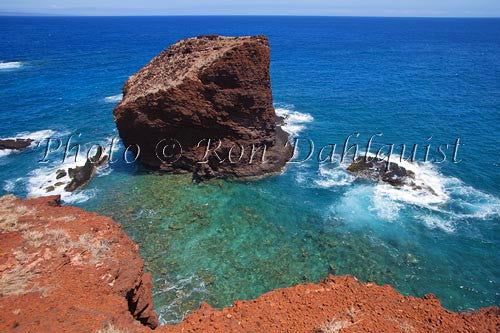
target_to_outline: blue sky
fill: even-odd
[[[282,0],[274,1],[252,0],[216,0],[212,1],[202,0],[197,1],[192,0],[81,0],[3,0],[0,3],[0,13],[15,13],[63,15],[324,15],[347,16],[401,16],[488,17],[500,17],[500,0]]]

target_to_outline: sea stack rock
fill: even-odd
[[[276,124],[277,118],[273,107],[269,68],[270,62],[270,50],[268,40],[265,36],[245,37],[225,37],[210,35],[182,40],[163,51],[138,72],[129,78],[123,88],[123,99],[114,110],[115,121],[124,144],[137,154],[140,161],[150,169],[169,172],[192,172],[196,179],[205,179],[219,177],[254,177],[280,172],[292,154],[292,148],[288,141],[288,135]]]

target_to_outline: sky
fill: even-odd
[[[500,0],[280,0],[276,1],[254,0],[162,0],[0,0],[0,14],[34,14],[57,15],[317,15],[340,16],[369,16],[434,17],[500,17]]]

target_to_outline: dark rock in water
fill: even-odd
[[[369,157],[366,161],[364,157],[358,157],[347,169],[347,170],[360,177],[386,182],[387,183],[394,186],[412,185],[415,178],[414,172],[406,169],[395,163],[391,163],[388,169],[387,161],[376,157]]]
[[[55,190],[55,187],[53,186],[49,186],[46,188],[46,192],[51,192]]]
[[[74,168],[68,168],[68,174],[71,179],[70,183],[63,189],[68,192],[72,192],[88,184],[95,174],[96,169],[101,166],[102,166],[108,162],[108,156],[103,154],[102,148],[99,148],[96,154],[91,158],[89,158],[83,166],[78,166]]]
[[[284,117],[280,116],[277,115],[276,118],[276,125],[279,126],[284,126],[286,124],[285,119]]]
[[[0,150],[6,149],[15,150],[23,150],[30,146],[31,144],[34,140],[30,139],[0,139]]]
[[[58,169],[60,170],[57,170],[56,175],[56,179],[59,179],[65,177],[67,174],[66,170],[62,169]]]
[[[205,179],[217,177],[251,177],[280,172],[292,155],[292,148],[288,141],[288,135],[277,124],[277,118],[273,107],[269,68],[270,62],[270,51],[268,39],[262,36],[248,37],[223,37],[210,35],[183,40],[173,45],[161,53],[137,73],[130,77],[123,87],[123,100],[114,108],[114,118],[121,137],[126,146],[138,145],[140,149],[139,159],[148,168],[168,172],[192,172],[195,179]],[[179,150],[167,153],[176,158],[164,158],[162,149],[157,146],[163,139],[175,139],[182,147],[182,155]],[[220,145],[216,155],[211,152],[207,163],[198,163],[204,160],[207,138],[212,140],[212,150]],[[266,145],[265,163],[262,163],[262,149],[256,152],[251,164],[252,145],[256,148]],[[227,157],[231,151],[231,161]]]

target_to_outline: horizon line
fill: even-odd
[[[209,14],[173,14],[143,15],[139,14],[135,15],[122,14],[110,15],[65,14],[33,13],[3,12],[0,11],[0,17],[82,17],[95,18],[118,17],[196,17],[335,17],[358,18],[424,18],[447,19],[500,19],[500,16],[401,16],[393,15],[395,16],[381,15],[330,15],[327,14],[323,15],[309,15],[287,14]]]

